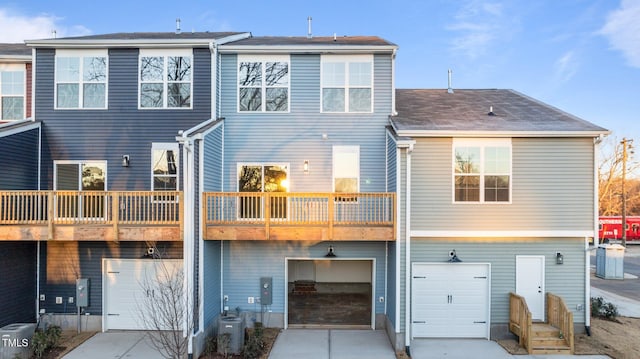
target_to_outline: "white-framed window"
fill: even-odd
[[[18,120],[26,118],[25,98],[26,98],[25,86],[26,78],[25,66],[22,64],[8,64],[4,65],[0,65],[0,120]]]
[[[192,50],[153,50],[141,49],[139,56],[139,109],[192,108],[192,87],[193,71],[192,67],[193,57]]]
[[[104,220],[107,213],[107,199],[103,193],[107,188],[107,161],[68,161],[65,160],[61,161],[54,161],[54,189],[57,191],[79,191],[79,193],[67,193],[63,192],[56,196],[54,209],[56,218],[66,218],[100,220]]]
[[[321,112],[355,112],[368,113],[372,112],[373,106],[373,55],[352,55],[348,56],[338,55],[323,55],[321,61]]]
[[[152,143],[151,170],[152,191],[178,191],[179,187],[179,148],[177,143]]]
[[[281,163],[237,163],[238,192],[251,192],[255,193],[268,192],[288,192],[289,184],[289,164]],[[239,197],[237,208],[238,208],[238,218],[249,219],[264,218],[263,208],[264,204],[262,196],[256,195],[244,195]],[[287,197],[272,197],[270,204],[270,218],[277,218],[282,219],[287,217]]]
[[[453,139],[453,167],[453,202],[458,203],[510,203],[512,186],[512,152],[511,139]]]
[[[290,59],[288,55],[274,56],[260,56],[238,55],[238,112],[285,112],[289,111]]]
[[[55,107],[58,109],[107,109],[108,60],[107,50],[56,50],[55,65]]]
[[[359,146],[347,146],[337,145],[333,147],[333,192],[338,193],[355,193],[359,192],[360,176],[360,150]]]

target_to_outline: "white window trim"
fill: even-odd
[[[54,190],[58,190],[57,178],[58,164],[75,164],[79,166],[83,164],[92,163],[97,163],[104,164],[104,174],[105,178],[104,183],[105,191],[109,190],[108,189],[108,161],[104,160],[54,160],[53,182],[54,186]],[[81,191],[82,171],[80,171],[78,181],[78,191]]]
[[[154,187],[154,180],[155,176],[153,172],[153,165],[154,167],[153,159],[153,155],[155,150],[173,150],[175,154],[177,163],[176,170],[176,191],[180,191],[180,167],[181,163],[180,160],[179,145],[176,143],[152,143],[151,154],[151,161],[149,170],[151,175],[151,181],[150,185],[151,191],[156,191]],[[158,190],[159,192],[162,190]]]
[[[103,110],[108,109],[108,105],[109,101],[108,97],[109,91],[108,87],[109,83],[109,58],[107,50],[82,50],[56,49],[54,64],[54,110],[68,110],[72,111],[83,110]],[[104,107],[89,107],[87,108],[83,107],[83,84],[85,83],[82,78],[83,70],[82,72],[83,63],[82,59],[86,57],[106,57],[106,67],[105,71],[106,75],[105,82],[105,100]],[[79,86],[78,107],[72,108],[64,108],[58,107],[57,89],[58,87],[57,71],[58,57],[78,57],[80,60],[80,71],[78,84]],[[103,82],[94,82],[98,84]]]
[[[357,193],[361,192],[360,191],[360,180],[361,176],[360,165],[361,161],[360,156],[360,145],[334,145],[332,151],[332,192],[335,193],[336,191],[335,187],[336,171],[336,154],[341,153],[355,153],[357,160],[357,167],[356,165],[357,173]]]
[[[22,96],[24,104],[22,114],[22,119],[26,119],[27,97],[27,73],[25,64],[0,64],[0,72],[23,72],[23,93],[19,96]],[[16,121],[13,119],[5,119],[1,118],[2,112],[2,98],[5,96],[2,92],[2,82],[0,77],[0,120],[5,121]],[[8,97],[15,97],[20,95],[5,95]]]
[[[236,192],[240,192],[239,185],[239,175],[242,167],[247,166],[262,166],[262,191],[257,193],[264,193],[264,166],[278,166],[285,167],[286,171],[288,184],[286,188],[287,189],[286,193],[290,192],[291,185],[291,181],[290,177],[291,173],[290,163],[282,162],[237,162],[236,168],[236,172],[235,183]]]
[[[452,187],[451,196],[452,203],[458,205],[471,205],[475,204],[492,205],[497,205],[512,204],[513,198],[513,159],[512,138],[477,138],[473,139],[461,138],[454,138],[451,149],[451,185]],[[484,182],[485,172],[485,147],[508,147],[510,155],[509,182],[509,201],[485,201],[484,194],[485,186]],[[455,179],[456,175],[455,171],[456,165],[455,159],[456,147],[480,147],[480,172],[477,174],[480,176],[479,201],[455,201]]]
[[[291,109],[291,75],[292,73],[290,55],[269,55],[265,56],[257,55],[245,55],[241,54],[237,56],[236,71],[236,109],[237,113],[247,114],[258,113],[262,114],[269,113],[277,114],[290,113]],[[264,64],[267,62],[286,62],[288,66],[288,74],[289,78],[287,87],[287,111],[266,111],[266,88],[267,88],[264,75],[265,69]],[[238,82],[238,76],[240,69],[240,64],[243,62],[258,62],[262,63],[262,81],[261,90],[262,102],[260,111],[240,111],[240,85]],[[285,88],[285,86],[269,86],[273,88]]]
[[[194,84],[194,73],[195,71],[193,49],[140,49],[139,51],[137,72],[138,84],[138,109],[143,111],[166,110],[192,110],[194,105],[194,96],[193,92]],[[190,91],[191,100],[189,107],[168,107],[168,90],[167,69],[168,64],[167,57],[191,57],[191,68]],[[141,62],[143,57],[163,57],[163,76],[162,80],[163,84],[163,107],[141,107],[141,75],[140,71],[141,67]]]
[[[321,59],[320,74],[320,113],[343,114],[369,114],[374,112],[375,105],[374,100],[375,89],[374,86],[375,81],[374,76],[375,69],[374,68],[374,55],[322,55]],[[345,89],[345,111],[323,111],[323,89],[324,87],[322,81],[324,74],[324,63],[345,63],[345,83],[343,88]],[[371,87],[359,86],[350,86],[349,81],[349,63],[354,62],[371,62]],[[349,111],[349,88],[371,88],[371,107],[370,111]]]

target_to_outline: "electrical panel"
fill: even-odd
[[[80,278],[76,280],[76,303],[77,307],[89,307],[89,279],[85,278]]]
[[[260,302],[263,305],[271,305],[272,303],[272,277],[261,277],[260,280],[260,289],[261,293]]]

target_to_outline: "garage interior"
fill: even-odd
[[[318,327],[333,327],[370,328],[372,324],[372,260],[288,260],[288,326],[301,328]]]

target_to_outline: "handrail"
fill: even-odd
[[[573,315],[569,310],[562,298],[551,293],[547,292],[546,294],[547,306],[547,320],[549,324],[559,329],[562,336],[570,348],[572,355],[574,352],[574,338]]]
[[[177,191],[0,191],[0,225],[20,225],[89,224],[120,225],[179,225],[183,216],[181,201],[183,192]]]
[[[509,326],[510,330],[519,337],[519,345],[524,347],[531,355],[532,345],[531,331],[532,327],[532,315],[528,308],[525,298],[510,291],[510,297]]]

